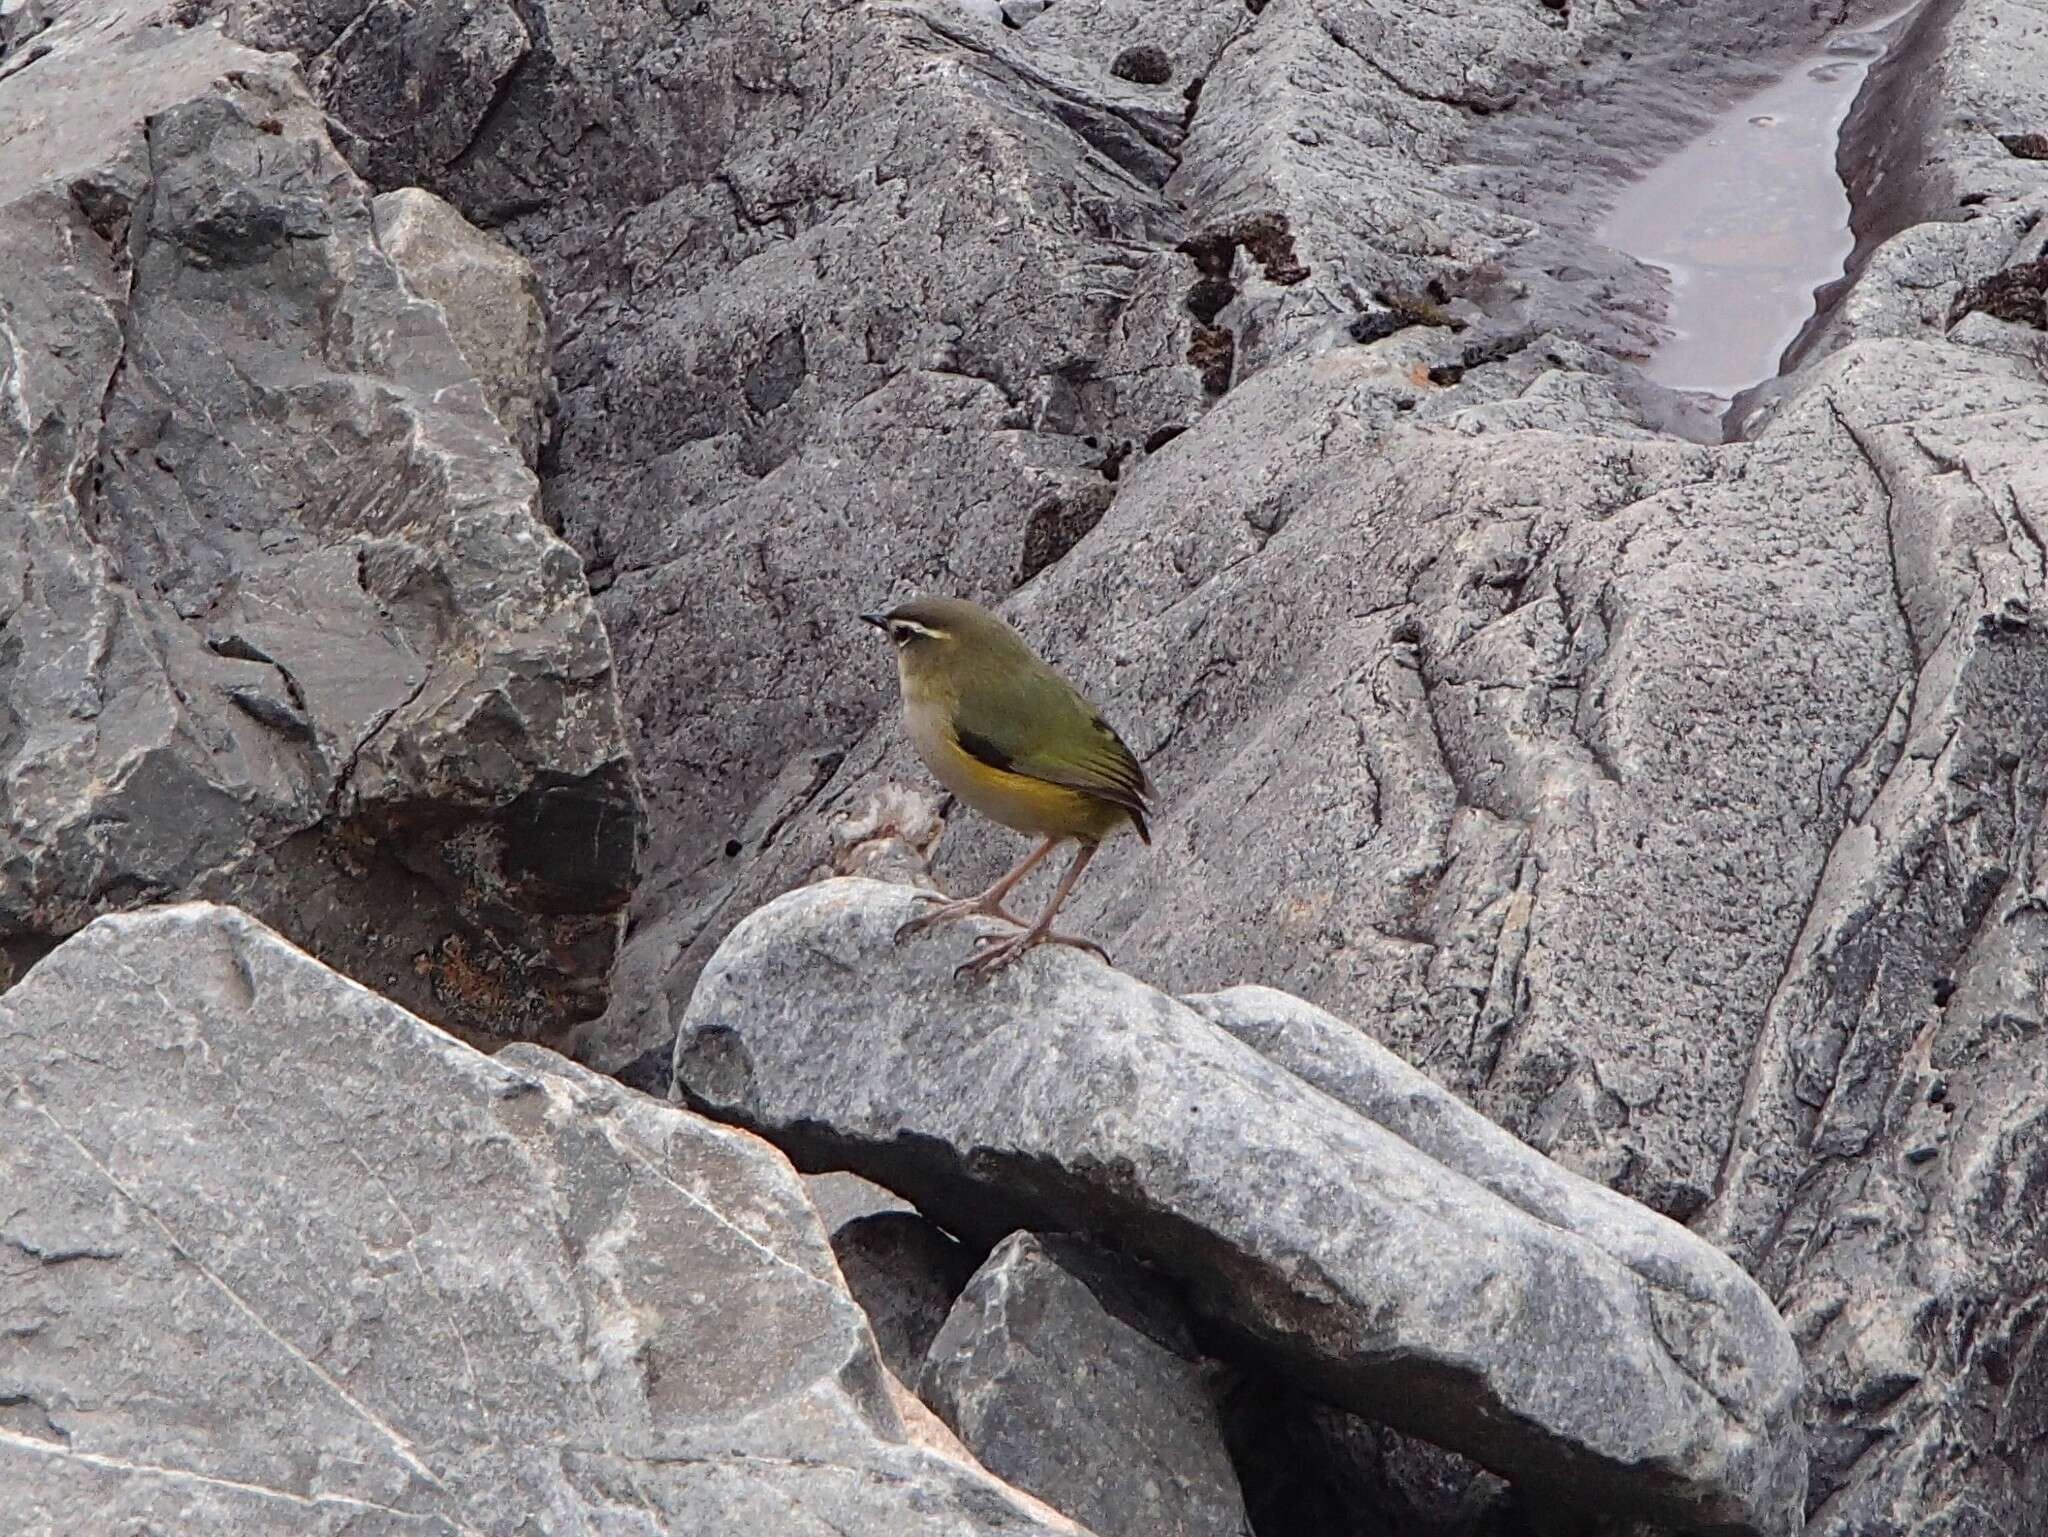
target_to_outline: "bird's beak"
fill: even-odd
[[[887,620],[885,615],[878,613],[865,613],[858,616],[862,621],[880,630],[887,630]]]

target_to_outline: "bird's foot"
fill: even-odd
[[[1015,960],[1028,950],[1042,944],[1058,944],[1090,952],[1107,964],[1112,964],[1109,954],[1100,944],[1082,937],[1049,930],[1030,931],[1014,936],[980,935],[974,940],[978,952],[955,969],[955,977],[967,975],[986,976]]]
[[[942,893],[918,892],[919,899],[937,904],[899,926],[893,938],[897,942],[945,924],[971,917],[983,916],[996,918],[1020,928],[1026,927],[1024,922],[1006,909],[999,900],[989,900],[986,895],[960,899],[948,899]]]

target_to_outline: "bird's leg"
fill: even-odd
[[[986,946],[956,969],[956,975],[971,973],[986,975],[1005,965],[1036,945],[1049,942],[1065,944],[1094,951],[1107,962],[1107,953],[1092,942],[1054,932],[1051,927],[1055,915],[1096,851],[1096,843],[1084,842],[1071,865],[1062,877],[1045,909],[1029,929],[1018,935]]]
[[[941,904],[899,926],[895,936],[898,941],[942,924],[973,916],[994,916],[1022,928],[1024,922],[1003,908],[1003,899],[1062,840],[1054,836],[1044,840],[1021,861],[982,893],[973,897],[949,900],[937,894],[920,893],[921,898]]]

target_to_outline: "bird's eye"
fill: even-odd
[[[891,638],[899,648],[907,645],[915,632],[909,625],[898,624],[890,629]]]

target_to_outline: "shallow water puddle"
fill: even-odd
[[[1597,233],[1601,242],[1666,272],[1670,279],[1669,335],[1643,366],[1652,380],[1724,404],[1778,372],[1780,358],[1815,311],[1815,291],[1841,276],[1853,248],[1848,197],[1835,165],[1840,132],[1870,67],[1885,52],[1885,33],[1907,9],[1862,27],[1840,31],[1779,81],[1730,108],[1706,133],[1627,188]]]

